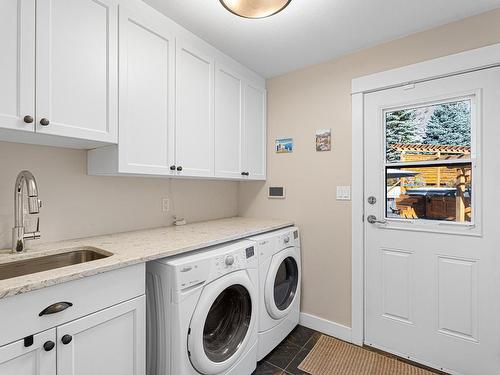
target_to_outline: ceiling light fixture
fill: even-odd
[[[288,6],[291,0],[219,0],[228,11],[241,17],[255,19],[269,17],[281,11]]]

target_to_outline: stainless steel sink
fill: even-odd
[[[5,263],[0,263],[0,280],[3,280],[11,278],[35,273],[64,267],[93,261],[109,257],[113,254],[106,251],[94,248],[80,248],[73,250],[35,258],[31,258]]]

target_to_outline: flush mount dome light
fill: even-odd
[[[236,15],[246,18],[263,18],[271,16],[283,10],[292,0],[219,0],[225,8]]]

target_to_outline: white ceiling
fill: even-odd
[[[289,6],[282,12],[269,18],[256,20],[240,18],[227,11],[218,0],[144,0],[164,14],[235,59],[267,78],[331,59],[384,42],[483,12],[500,6],[500,0],[292,0]]]

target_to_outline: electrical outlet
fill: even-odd
[[[165,212],[169,212],[170,210],[170,199],[168,198],[163,198],[162,201],[162,211]]]

